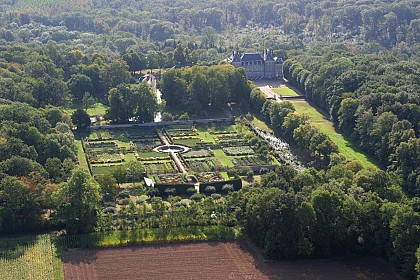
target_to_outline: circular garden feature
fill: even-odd
[[[153,150],[160,153],[172,153],[170,152],[177,153],[182,153],[186,152],[191,149],[190,148],[185,146],[179,145],[164,145],[157,147]]]

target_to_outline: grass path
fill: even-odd
[[[89,171],[88,163],[87,162],[86,157],[83,150],[81,140],[75,140],[75,141],[77,148],[77,156],[79,164],[79,166],[85,170]]]
[[[356,160],[362,163],[366,167],[377,169],[379,168],[372,159],[367,156],[363,153],[349,141],[342,136],[341,134],[337,133],[332,123],[328,120],[318,111],[307,102],[303,100],[289,100],[295,106],[297,114],[306,114],[309,118],[309,122],[318,128],[324,133],[328,135],[333,142],[338,146],[339,152],[343,155],[349,160]]]

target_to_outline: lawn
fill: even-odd
[[[280,95],[281,96],[286,97],[299,96],[295,91],[287,87],[283,88],[273,88],[273,91]]]
[[[231,160],[231,157],[227,156],[221,149],[215,149],[217,150],[213,150],[214,154],[214,157],[219,160],[222,164],[224,166],[232,167],[234,166]]]
[[[298,114],[304,114],[308,116],[311,123],[318,128],[324,133],[328,135],[333,142],[338,146],[339,152],[343,155],[349,160],[356,160],[362,163],[366,167],[370,167],[376,169],[379,167],[374,163],[374,161],[364,154],[359,150],[350,142],[337,132],[333,126],[332,122],[326,119],[324,116],[308,103],[305,101],[291,101],[295,107]]]
[[[260,119],[255,115],[253,115],[253,119],[251,121],[252,124],[261,129],[267,132],[268,132],[272,133],[273,131],[265,122]]]
[[[99,102],[96,102],[92,107],[87,109],[87,113],[91,116],[101,115],[105,115],[108,108],[107,106]],[[73,103],[69,108],[65,108],[64,111],[68,114],[70,115],[75,111],[80,108],[84,109],[82,103]]]

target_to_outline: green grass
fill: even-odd
[[[183,145],[191,147],[195,146],[198,143],[200,143],[200,138],[192,138],[190,139],[177,139],[173,140],[174,142],[174,144]]]
[[[92,166],[92,174],[108,174],[112,172],[116,167],[121,166],[121,165],[108,166],[104,165],[96,165]]]
[[[227,156],[221,149],[215,149],[217,150],[213,150],[214,154],[214,157],[220,161],[223,166],[233,167],[234,166],[231,160],[232,157]]]
[[[264,121],[260,120],[257,116],[253,115],[253,119],[251,121],[252,124],[265,131],[268,132],[272,133],[273,132],[271,128],[269,127],[268,126]]]
[[[87,112],[90,116],[103,115],[105,114],[108,108],[107,106],[99,102],[96,102],[93,107],[87,109]],[[64,108],[64,111],[68,114],[70,115],[75,111],[80,108],[84,109],[82,103],[74,103],[68,108]]]
[[[375,162],[359,150],[349,141],[336,131],[332,123],[324,117],[324,116],[308,103],[305,101],[295,101],[291,100],[291,101],[295,107],[298,114],[306,114],[309,118],[309,122],[319,129],[322,132],[329,136],[332,141],[338,146],[339,152],[347,158],[347,160],[356,160],[362,163],[366,167],[371,168],[378,169],[378,166],[374,163]]]
[[[77,140],[75,141],[77,148],[77,154],[79,165],[82,168],[88,171],[89,171],[88,163],[87,162],[86,157],[83,151],[81,140]]]
[[[303,114],[308,116],[311,123],[323,123],[321,124],[327,123],[331,123],[328,119],[308,103],[305,101],[299,100],[301,101],[291,100],[289,101],[292,103],[296,110],[299,114]]]
[[[280,95],[280,96],[289,97],[295,96],[299,96],[295,91],[287,87],[283,88],[273,88],[273,91]]]
[[[160,157],[168,156],[169,159],[169,155],[164,154],[156,152],[142,152],[138,153],[138,154],[140,158],[144,158],[147,159],[145,158],[157,157],[162,158]]]
[[[59,280],[63,279],[63,272],[61,262],[61,260],[53,243],[50,235],[46,234],[43,235],[8,238],[0,238],[0,279],[5,280],[25,279],[42,280]]]

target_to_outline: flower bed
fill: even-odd
[[[249,146],[242,146],[238,147],[226,147],[222,149],[226,155],[231,156],[250,155],[254,154],[255,153],[253,149]]]
[[[115,163],[124,162],[125,160],[124,156],[123,154],[113,153],[96,153],[90,152],[92,153],[88,153],[89,162],[92,164],[109,163]]]
[[[247,140],[240,138],[232,138],[230,139],[226,139],[220,140],[219,138],[218,143],[218,144],[223,147],[227,147],[242,146],[247,144],[248,142]]]
[[[138,140],[134,140],[130,142],[130,146],[132,150],[142,151],[146,151],[146,152],[150,151],[155,147],[159,145],[161,145],[161,143],[160,139],[156,138],[149,138],[151,139]]]
[[[108,140],[112,140],[114,136],[113,136],[111,132],[107,130],[97,130],[91,132],[88,138],[89,141],[97,141]]]
[[[108,141],[102,142],[104,141],[98,142],[91,142],[89,141],[85,143],[85,147],[91,149],[111,148],[117,148],[119,147],[117,143],[113,141]]]
[[[207,172],[214,171],[222,167],[220,161],[207,158],[203,159],[193,159],[195,160],[187,159],[186,161],[188,168],[195,172]]]
[[[139,156],[140,155],[136,153],[135,156],[138,161],[144,162],[153,161],[170,160],[170,156],[168,155],[164,155],[156,157],[149,157],[143,158]]]
[[[254,166],[271,164],[271,161],[263,157],[259,156],[249,156],[251,157],[246,157],[236,158],[232,159],[232,163],[236,166]]]
[[[211,157],[215,154],[210,150],[206,149],[202,149],[198,150],[191,150],[183,155],[183,156],[185,159],[190,158],[198,158],[207,157]]]
[[[176,171],[174,167],[172,162],[145,162],[144,165],[146,172],[152,174],[170,173],[174,173]]]
[[[194,126],[182,125],[178,125],[176,126],[171,126],[166,128],[166,133],[172,137],[177,137],[194,136],[198,135],[198,133]]]
[[[185,181],[182,176],[181,174],[161,174],[155,176],[158,177],[159,184],[177,184],[184,183]]]
[[[126,129],[124,132],[127,138],[127,139],[146,138],[146,137],[151,138],[157,138],[157,135],[154,129],[147,128],[129,128],[131,129]]]
[[[220,173],[216,172],[203,172],[201,173],[196,173],[195,175],[199,182],[215,182],[224,181],[224,179]]]

